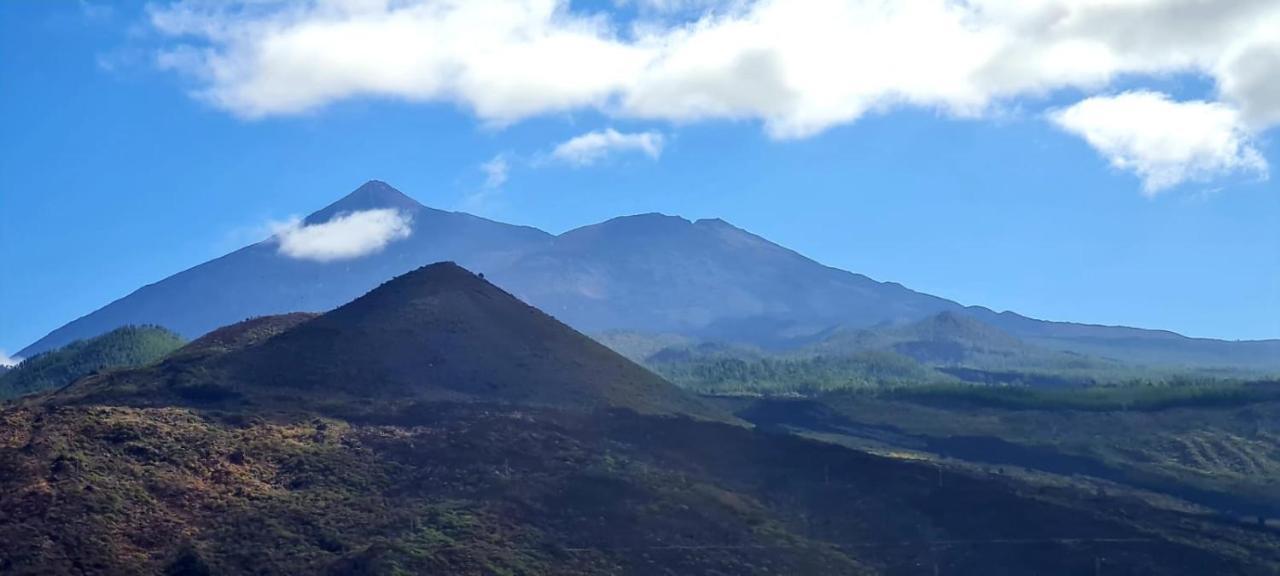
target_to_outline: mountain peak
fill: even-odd
[[[340,214],[368,210],[390,208],[408,212],[415,212],[425,207],[420,203],[385,182],[377,180],[370,180],[339,200],[310,215],[306,219],[306,224],[313,224],[325,222]]]
[[[601,225],[605,226],[622,227],[620,226],[639,227],[672,226],[682,227],[691,223],[683,217],[655,212],[649,212],[638,214],[616,217],[605,221]]]

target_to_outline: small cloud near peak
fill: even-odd
[[[307,224],[298,218],[272,225],[273,240],[278,246],[278,253],[290,258],[320,262],[326,262],[358,258],[381,251],[390,243],[410,237],[412,229],[410,216],[396,209],[374,209],[340,214],[323,223]]]

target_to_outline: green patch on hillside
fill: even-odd
[[[14,397],[64,386],[84,376],[104,370],[145,365],[156,361],[182,346],[185,342],[180,336],[164,328],[156,326],[126,326],[94,338],[74,342],[56,350],[41,354],[26,360],[7,372],[0,374],[0,398]]]
[[[951,382],[953,378],[929,368],[904,355],[881,351],[865,351],[847,356],[780,357],[745,357],[729,355],[691,356],[668,360],[655,359],[648,363],[649,367],[672,382],[691,390],[715,393],[749,392],[758,393],[812,393],[835,390],[864,389],[886,386],[905,386],[929,382]]]

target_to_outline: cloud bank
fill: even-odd
[[[1143,181],[1144,194],[1152,195],[1184,181],[1202,181],[1220,175],[1244,172],[1266,176],[1267,164],[1251,143],[1248,131],[1239,111],[1220,103],[1200,101],[1176,102],[1161,93],[1136,91],[1113,96],[1096,96],[1050,114],[1051,120],[1063,129],[1081,136],[1116,168],[1135,172]]]
[[[588,108],[619,118],[690,122],[712,119],[758,120],[774,138],[803,138],[873,113],[901,107],[923,108],[958,117],[982,117],[1015,98],[1038,97],[1069,88],[1096,97],[1116,79],[1189,74],[1212,80],[1218,105],[1235,111],[1241,129],[1256,134],[1280,121],[1280,39],[1280,3],[1273,0],[797,0],[651,1],[642,4],[661,7],[698,7],[689,18],[639,17],[622,22],[617,14],[572,10],[566,0],[315,0],[301,4],[256,0],[239,3],[187,1],[152,9],[152,25],[178,42],[160,55],[161,64],[198,78],[200,98],[246,118],[307,112],[344,99],[373,96],[420,102],[452,102],[471,110],[483,121],[501,125],[533,116]],[[1148,105],[1143,115],[1174,114],[1165,121],[1177,121],[1179,108],[1153,99],[1127,102],[1132,107]],[[1196,157],[1187,174],[1202,174],[1212,162]]]
[[[358,258],[380,251],[392,242],[409,237],[411,233],[411,218],[395,209],[375,209],[341,214],[324,223],[307,225],[297,218],[273,225],[273,240],[278,246],[278,253],[295,259],[325,262]]]
[[[556,146],[551,154],[552,158],[572,164],[581,166],[593,164],[611,154],[623,152],[639,152],[653,159],[659,158],[664,144],[664,137],[656,132],[623,133],[610,128],[602,131],[593,131],[575,137]]]

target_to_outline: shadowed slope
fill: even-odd
[[[174,362],[180,362],[218,355],[247,348],[259,344],[304,322],[320,316],[314,313],[297,312],[285,314],[256,317],[214,330],[193,341],[172,354],[170,360]]]

